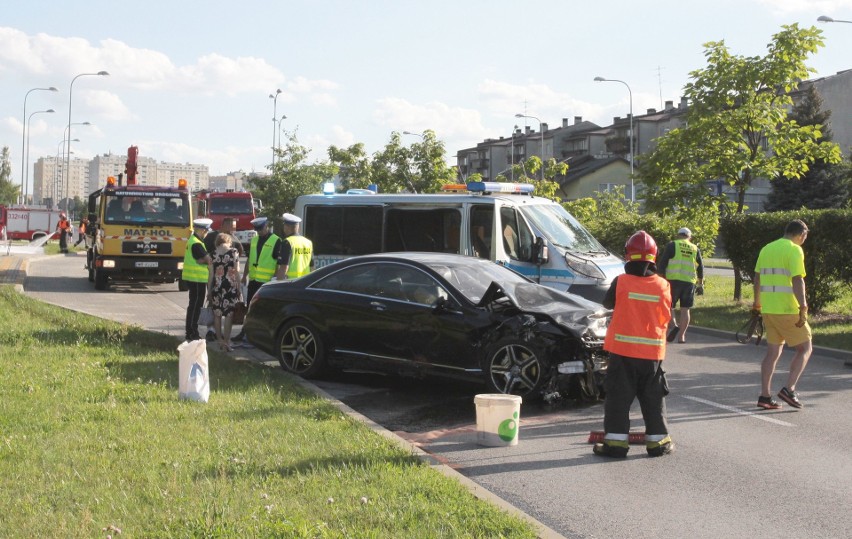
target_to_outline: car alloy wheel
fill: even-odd
[[[297,319],[284,324],[279,334],[278,345],[278,360],[284,370],[308,378],[319,376],[325,368],[324,346],[317,330],[307,321]]]
[[[493,390],[499,393],[524,396],[532,394],[540,388],[544,381],[544,367],[540,351],[530,344],[511,337],[498,342],[490,348],[486,358],[487,364],[485,370],[487,384]]]

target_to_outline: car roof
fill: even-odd
[[[489,260],[463,255],[452,253],[424,252],[392,252],[388,253],[371,254],[354,257],[347,259],[348,262],[367,261],[407,261],[419,263],[429,266],[439,264],[458,266],[465,266],[490,265],[495,263]]]

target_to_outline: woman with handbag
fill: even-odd
[[[239,253],[233,246],[233,237],[229,234],[220,232],[217,236],[215,243],[215,251],[213,255],[212,268],[209,278],[208,294],[214,317],[213,324],[219,346],[222,351],[229,352],[233,350],[230,344],[230,339],[233,322],[232,317],[237,303],[242,301],[242,293],[240,285],[240,270]]]

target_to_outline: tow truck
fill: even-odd
[[[90,246],[87,251],[88,281],[93,282],[96,290],[106,290],[111,283],[130,282],[179,283],[179,289],[184,290],[181,278],[186,244],[192,232],[191,194],[185,179],[180,179],[177,186],[140,186],[136,182],[138,147],[130,146],[125,166],[126,184],[122,185],[122,175],[108,177],[104,185],[89,195],[88,202]]]

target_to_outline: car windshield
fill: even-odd
[[[509,283],[525,283],[529,282],[526,278],[496,263],[483,262],[482,264],[453,266],[445,265],[431,265],[430,267],[474,304],[479,302],[492,282],[496,281],[498,284]]]
[[[530,222],[553,244],[572,251],[592,254],[608,252],[582,225],[559,204],[535,204],[521,207],[521,211]]]
[[[106,224],[130,224],[139,226],[152,225],[170,225],[189,226],[188,198],[185,193],[165,191],[161,192],[149,191],[117,191],[106,196],[106,208],[104,218]]]

